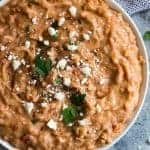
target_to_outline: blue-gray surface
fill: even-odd
[[[133,127],[129,130],[127,134],[113,147],[109,150],[150,150],[150,142],[148,145],[147,143],[147,139],[150,138],[150,87],[148,92],[144,106],[141,113]],[[134,15],[133,18],[140,30],[142,35],[143,35],[145,31],[150,30],[150,9],[149,11]],[[147,51],[148,51],[150,57],[150,41],[148,42],[149,41],[145,42],[147,47]],[[0,147],[0,150],[4,150],[4,149]]]

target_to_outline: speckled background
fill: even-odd
[[[148,144],[147,140],[150,139],[150,87],[149,89],[144,106],[136,122],[133,126],[128,132],[117,144],[113,146],[110,150],[150,150],[150,141]],[[142,35],[143,35],[145,31],[150,30],[150,10],[148,10],[148,11],[136,14],[137,15],[132,16],[132,17],[139,28],[140,31]],[[150,57],[150,41],[146,41],[145,43]],[[4,148],[0,147],[0,150],[4,150]]]

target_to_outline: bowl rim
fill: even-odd
[[[4,6],[9,0],[3,0],[1,1],[0,2],[0,7]]]
[[[145,65],[143,65],[143,81],[142,86],[140,92],[139,104],[138,105],[134,114],[132,118],[126,126],[126,128],[114,139],[113,139],[112,143],[109,144],[103,147],[98,148],[98,150],[107,150],[117,143],[120,139],[124,137],[129,130],[133,125],[137,119],[143,107],[145,100],[148,89],[149,77],[149,64],[148,55],[143,39],[139,30],[137,26],[134,22],[133,20],[125,10],[114,0],[106,0],[106,1],[111,8],[119,12],[123,15],[125,21],[129,24],[132,29],[132,30],[136,36],[137,44],[139,48],[140,52],[144,58],[145,60]],[[1,145],[9,150],[13,150],[16,148],[14,148],[7,142],[1,139],[0,138],[0,143]],[[3,4],[5,4],[10,0],[4,0]],[[2,5],[1,3],[0,8]]]

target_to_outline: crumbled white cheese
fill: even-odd
[[[71,51],[76,51],[78,49],[78,45],[72,44],[67,44],[67,49]]]
[[[11,55],[10,56],[9,54],[8,59],[10,62],[13,58],[13,56]]]
[[[49,84],[45,87],[48,89],[52,87],[51,86],[53,85]]]
[[[102,78],[101,77],[100,82],[101,85],[108,84],[110,80],[108,79],[110,78]]]
[[[87,31],[87,33],[91,35],[92,33],[92,31]]]
[[[77,62],[77,66],[80,66],[80,62]]]
[[[73,126],[73,123],[69,123],[70,124],[66,125],[70,127]]]
[[[56,28],[50,27],[49,26],[48,31],[49,35],[51,36],[55,36],[57,34],[57,30],[54,29]]]
[[[65,86],[69,87],[71,84],[71,79],[69,78],[64,78],[63,83]]]
[[[9,61],[17,59],[17,58],[14,54],[10,52],[9,56],[8,54],[8,59]]]
[[[58,26],[62,26],[65,22],[65,17],[60,17],[58,22]]]
[[[75,31],[70,31],[69,33],[69,37],[71,40],[78,36],[78,33]]]
[[[30,68],[30,65],[26,65],[26,68]]]
[[[36,54],[39,55],[41,51],[41,48],[37,48],[36,50],[37,50]]]
[[[17,55],[16,57],[13,53],[12,56],[14,60],[17,59]]]
[[[81,67],[81,71],[84,75],[89,76],[90,76],[91,72],[91,68],[88,66],[83,66],[85,67]]]
[[[43,41],[43,37],[41,36],[39,36],[39,41],[42,42]]]
[[[13,68],[15,71],[21,66],[21,62],[18,60],[13,60],[12,63]]]
[[[46,102],[42,102],[41,105],[41,107],[46,107],[47,105],[47,103]]]
[[[87,41],[91,40],[90,39],[90,35],[86,33],[83,33],[83,39]]]
[[[56,122],[52,119],[50,119],[47,124],[47,125],[50,129],[57,130],[57,122]]]
[[[29,81],[29,84],[34,85],[37,83],[37,80],[34,79],[34,80]]]
[[[80,116],[84,116],[84,115],[81,111]]]
[[[67,71],[71,71],[72,69],[72,67],[71,66],[67,66],[66,69]]]
[[[37,17],[33,17],[32,20],[32,22],[35,26],[37,23]]]
[[[82,85],[86,83],[88,79],[87,78],[83,78],[83,80],[81,82]]]
[[[69,9],[69,11],[71,15],[71,16],[75,17],[77,13],[77,8],[75,6],[71,6]]]
[[[100,63],[100,60],[97,58],[95,58],[95,61],[96,63]]]
[[[18,87],[16,87],[16,91],[19,91],[21,89]]]
[[[63,101],[65,98],[65,94],[62,92],[57,92],[56,94],[55,92],[54,98],[60,101]]]
[[[25,43],[25,48],[29,49],[31,44],[30,41],[26,40]]]
[[[57,64],[57,68],[64,70],[67,64],[67,60],[66,59],[63,59],[59,60]]]
[[[63,115],[60,115],[59,121],[62,121],[63,119]]]
[[[49,46],[49,41],[48,40],[44,40],[43,44],[44,42],[44,45]]]
[[[79,125],[84,126],[86,126],[91,125],[91,121],[88,119],[82,119],[84,120],[80,120],[78,121]]]
[[[96,106],[96,110],[99,114],[102,110],[102,109],[100,105],[98,103]]]
[[[23,104],[25,108],[29,114],[32,112],[34,105],[32,102],[24,102],[24,104]]]
[[[7,47],[2,45],[0,48],[1,51],[5,51],[6,48]]]
[[[32,80],[32,84],[35,85],[37,82],[37,80]]]
[[[64,104],[63,107],[63,109],[65,109],[69,106],[65,104]]]
[[[24,59],[21,59],[21,62],[24,66],[26,63]]]

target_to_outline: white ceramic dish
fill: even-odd
[[[144,44],[143,39],[137,27],[131,18],[120,5],[115,2],[115,0],[106,0],[107,2],[110,6],[112,8],[123,14],[125,20],[129,23],[137,38],[137,43],[141,54],[144,58],[146,62],[144,66],[143,73],[143,83],[140,92],[140,98],[138,106],[131,120],[126,126],[125,130],[115,139],[114,138],[113,142],[106,146],[102,148],[99,148],[99,150],[107,150],[120,140],[127,132],[135,122],[141,110],[144,103],[145,97],[148,89],[149,75],[149,66],[148,55]],[[1,144],[8,149],[11,150],[13,149],[14,150],[8,143],[2,140],[0,140],[0,144]],[[4,0],[0,1],[0,7],[1,7],[6,4],[9,0]]]
[[[9,0],[0,0],[0,7],[4,6]]]

